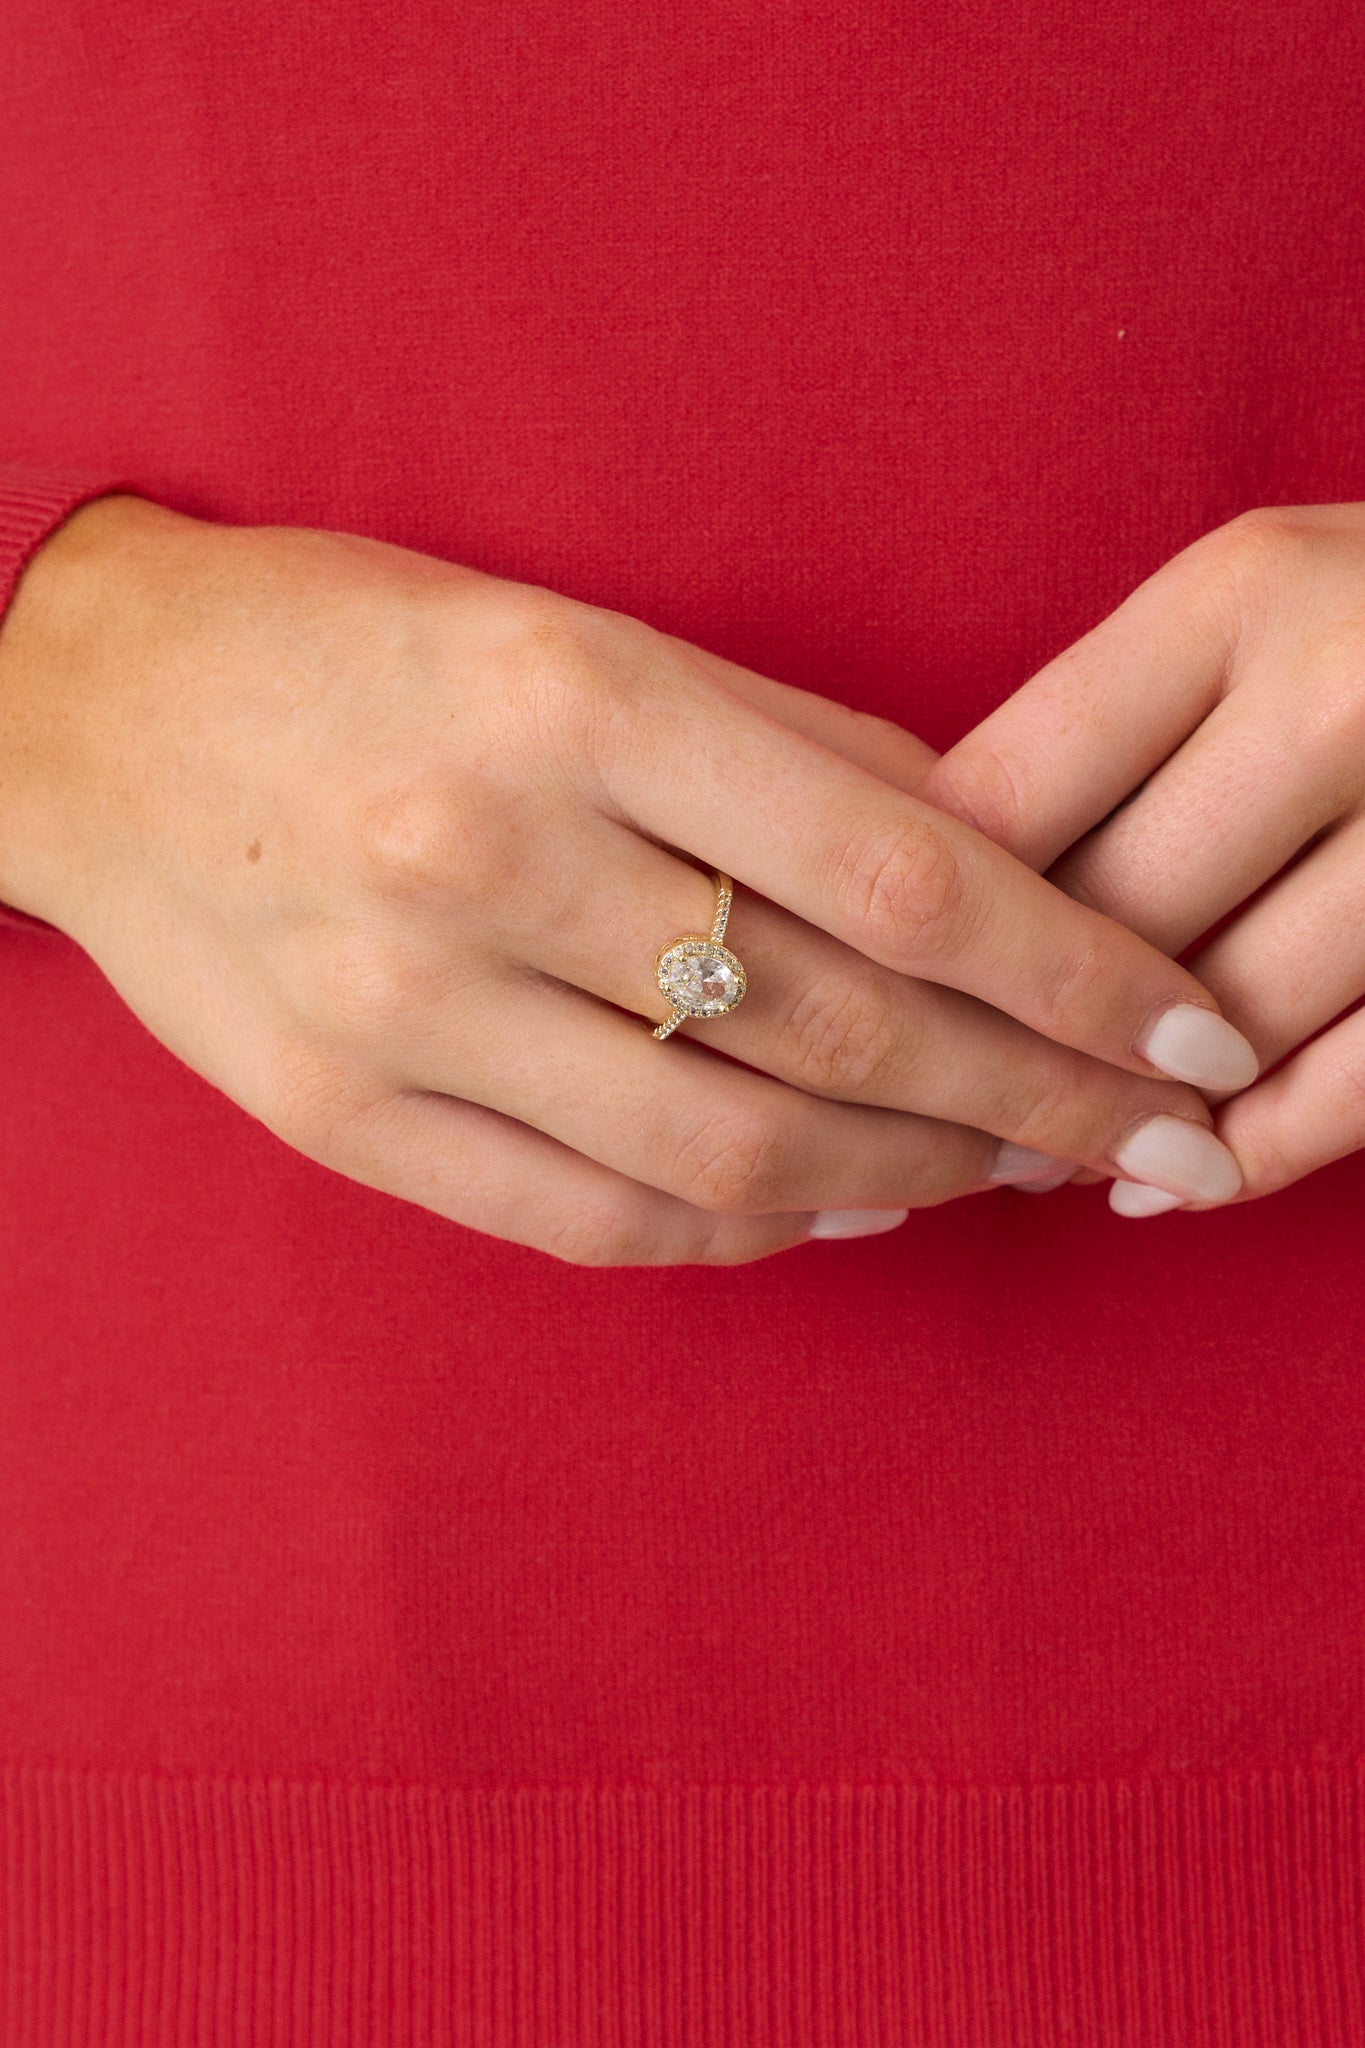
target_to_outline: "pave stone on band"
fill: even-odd
[[[659,988],[673,1008],[669,1018],[650,1033],[655,1039],[666,1039],[686,1018],[710,1019],[732,1010],[744,996],[747,984],[745,971],[737,956],[722,944],[733,895],[733,882],[717,870],[711,870],[717,890],[717,906],[710,935],[690,933],[675,938],[656,955],[655,970]]]

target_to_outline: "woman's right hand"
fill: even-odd
[[[129,495],[87,503],[58,528],[29,564],[0,635],[0,898],[68,932],[160,1041],[286,1142],[334,1170],[475,1228],[584,1264],[739,1262],[821,1235],[852,1235],[1002,1179],[1050,1184],[1078,1163],[1209,1200],[1240,1180],[1193,1082],[1220,1091],[1253,1078],[1255,1057],[1190,974],[1123,927],[1072,900],[970,827],[908,794],[935,756],[896,728],[761,677],[624,615],[353,534],[202,522]],[[728,940],[749,971],[746,999],[724,1017],[651,1039],[668,1008],[654,981],[654,954],[678,932],[709,930],[715,893],[698,861],[737,879]]]

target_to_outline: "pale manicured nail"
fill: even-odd
[[[1044,1191],[1043,1182],[1048,1187],[1058,1185],[1075,1170],[1075,1161],[1067,1161],[1009,1141],[1001,1141],[988,1178],[991,1183],[1015,1185],[1025,1181],[1039,1184],[1033,1191]]]
[[[817,1213],[808,1233],[812,1238],[850,1238],[885,1232],[897,1227],[908,1218],[909,1208],[894,1210],[868,1210],[826,1211]]]
[[[1180,1003],[1164,1010],[1137,1040],[1134,1049],[1171,1077],[1208,1089],[1241,1089],[1257,1078],[1259,1062],[1253,1046],[1232,1024],[1212,1011],[1191,1003]]]
[[[1112,1155],[1124,1174],[1166,1190],[1181,1198],[1209,1202],[1226,1201],[1236,1194],[1242,1185],[1242,1174],[1234,1156],[1206,1126],[1171,1114],[1159,1114],[1142,1123]]]
[[[1114,1181],[1109,1196],[1109,1207],[1118,1215],[1128,1217],[1143,1217],[1163,1213],[1182,1205],[1182,1198],[1165,1190],[1132,1181]]]
[[[1048,1192],[1071,1181],[1076,1170],[1073,1162],[1067,1162],[1051,1174],[1035,1180],[1021,1181],[1007,1183],[1013,1192],[1028,1194]]]

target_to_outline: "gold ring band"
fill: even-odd
[[[711,934],[686,933],[672,940],[656,955],[655,972],[659,988],[672,1007],[670,1016],[650,1033],[655,1039],[666,1039],[687,1018],[708,1019],[728,1013],[741,1001],[747,986],[746,972],[736,955],[722,944],[733,896],[733,882],[718,870],[711,870],[718,894]]]

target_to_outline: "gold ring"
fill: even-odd
[[[745,971],[737,956],[722,944],[733,895],[733,882],[717,870],[711,870],[717,890],[716,910],[710,935],[687,933],[672,940],[656,955],[655,970],[659,988],[672,1007],[671,1015],[650,1033],[655,1039],[665,1039],[687,1018],[711,1019],[735,1008],[744,995],[747,984]]]

